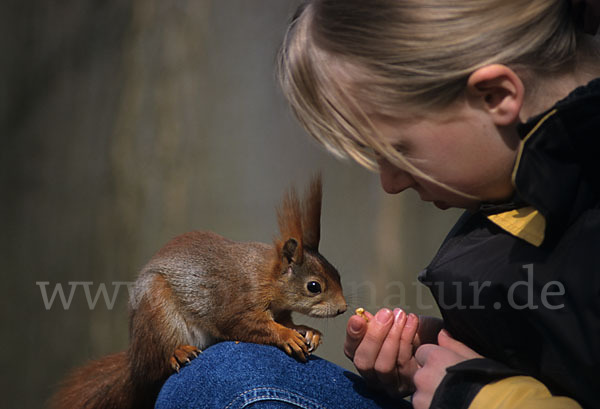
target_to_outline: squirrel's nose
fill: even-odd
[[[346,310],[347,312],[347,305],[346,305],[342,306],[342,307],[338,309],[337,313],[338,315],[343,314]]]

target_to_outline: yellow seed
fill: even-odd
[[[356,315],[358,315],[362,317],[367,322],[369,321],[367,315],[366,317],[364,308],[360,307],[355,310]]]

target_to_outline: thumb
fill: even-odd
[[[470,359],[477,358],[481,358],[482,356],[464,344],[452,338],[450,334],[443,328],[438,335],[438,345],[442,347],[452,351],[460,355],[465,358]]]
[[[362,341],[367,329],[367,323],[365,319],[357,315],[352,315],[348,321],[346,332],[346,337],[344,345],[344,353],[349,359],[353,360],[355,352],[358,346]]]

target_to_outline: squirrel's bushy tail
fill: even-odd
[[[128,358],[126,352],[121,352],[92,361],[85,365],[74,370],[61,385],[59,391],[50,399],[50,409],[121,409],[138,407],[133,401],[135,394],[134,387],[132,383]]]

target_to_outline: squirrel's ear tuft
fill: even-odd
[[[302,263],[303,257],[303,248],[302,219],[300,203],[295,190],[291,188],[283,199],[282,205],[278,210],[278,221],[281,238],[276,241],[276,245],[281,255],[286,258],[288,262],[292,261],[298,264]]]
[[[304,202],[302,222],[303,240],[303,245],[307,248],[317,252],[320,239],[320,223],[322,199],[322,180],[320,172],[313,177],[309,186],[305,193]]]
[[[299,248],[298,241],[293,238],[289,238],[283,245],[282,249],[282,253],[288,263],[298,263],[298,259],[301,258],[301,254],[297,254]]]

